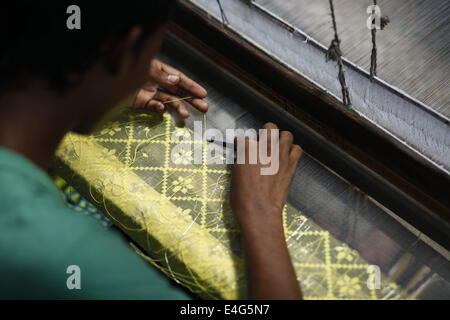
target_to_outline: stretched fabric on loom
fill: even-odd
[[[449,25],[450,2],[445,0],[432,0],[428,1],[406,0],[389,1],[380,0],[376,3],[380,6],[382,16],[388,15],[391,21],[387,29],[378,31],[377,44],[379,53],[378,58],[378,74],[383,79],[428,105],[438,112],[446,116],[450,116],[450,84],[448,80],[448,62],[450,53],[448,49],[450,24]],[[373,0],[360,1],[356,0],[335,0],[335,5],[344,55],[357,65],[366,70],[370,70],[372,42],[366,23],[369,16],[366,11],[369,6],[374,4]],[[328,44],[332,37],[329,24],[325,22],[330,20],[329,1],[303,0],[256,0],[254,1],[292,25],[298,27],[323,44]]]
[[[186,147],[171,155],[180,138],[191,136],[188,128],[177,128],[170,116],[130,111],[125,113],[94,135],[87,137],[70,134],[65,138],[56,155],[54,170],[85,196],[133,240],[133,248],[153,265],[200,297],[208,299],[233,299],[246,297],[245,257],[240,242],[239,232],[228,203],[230,172],[226,165],[208,164],[208,153],[204,147],[202,164],[192,165],[194,149],[204,146],[205,141],[184,141]],[[356,251],[339,241],[288,204],[283,213],[285,231],[292,260],[306,299],[377,299],[381,297],[405,298],[399,286],[382,278],[380,291],[370,284],[374,270]]]

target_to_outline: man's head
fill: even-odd
[[[80,100],[79,113],[81,127],[75,128],[86,132],[110,107],[136,90],[147,80],[149,62],[160,48],[164,31],[164,26],[168,19],[174,0],[166,0],[88,1],[46,1],[18,0],[16,1],[1,1],[0,8],[0,97],[13,92],[27,92],[35,90],[46,90],[53,94]],[[66,9],[73,4],[80,8],[79,20],[81,29],[69,29],[66,22],[74,13]],[[82,96],[89,102],[90,106],[84,106]]]

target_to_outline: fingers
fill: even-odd
[[[289,156],[290,162],[296,165],[302,156],[303,154],[303,149],[298,145],[292,145]]]
[[[302,148],[298,145],[292,145],[289,156],[289,166],[288,171],[290,172],[291,178],[291,182],[294,177],[295,173],[297,170],[297,166],[300,159],[303,154],[303,152]]]
[[[207,112],[208,108],[207,103],[203,100],[207,95],[207,90],[178,70],[156,59],[153,59],[151,64],[150,71],[150,75],[154,81],[170,93],[181,98],[190,97],[193,98],[187,101],[195,108],[202,112]]]
[[[290,154],[292,146],[293,146],[294,138],[292,133],[288,131],[282,131],[280,134],[279,138],[279,142],[280,150],[281,154],[287,157]],[[273,130],[279,130],[277,125],[269,122],[263,125],[263,129],[266,129],[262,133],[261,137],[260,137],[263,142],[268,143],[268,150],[272,149],[271,148],[271,144],[272,140],[271,137],[274,132]]]
[[[154,93],[158,92],[159,84],[152,80],[150,80],[145,83],[145,85],[140,89],[145,90]]]
[[[267,156],[271,156],[272,154],[272,150],[274,149],[272,145],[272,135],[274,132],[274,130],[278,130],[278,126],[275,124],[270,122],[265,124],[264,124],[262,129],[264,129],[260,135],[260,143],[266,143],[267,145]]]
[[[183,118],[189,117],[189,113],[186,107],[179,98],[166,93],[160,91],[152,92],[142,89],[137,95],[133,104],[133,108],[140,108],[161,113],[166,111],[168,107],[175,109],[178,114]]]
[[[258,141],[250,138],[249,137],[245,137],[245,163],[252,164],[257,164],[258,162]]]
[[[294,137],[292,133],[288,131],[282,131],[280,134],[279,144],[280,146],[280,151],[281,155],[288,157],[290,163],[292,163],[296,166],[298,162],[303,154],[303,149],[298,145],[294,145]],[[278,129],[278,126],[273,123],[266,123],[262,128],[267,130],[267,142],[268,140],[270,145],[272,130]]]
[[[180,76],[181,72],[177,71],[173,73],[169,73],[163,68],[163,64],[159,61],[157,60],[153,60],[152,63],[150,73],[151,78],[157,83],[161,86],[167,87],[174,86],[178,85],[180,81]]]
[[[182,98],[191,97],[190,99],[186,99],[186,103],[187,102],[191,105],[198,110],[202,112],[207,112],[208,110],[208,106],[207,102],[202,99],[198,98],[197,98],[190,92],[178,86],[173,86],[175,87],[164,87],[164,90],[171,94]]]
[[[291,148],[293,144],[294,138],[291,132],[287,131],[282,131],[280,134],[280,160],[288,162],[289,160],[289,156]]]
[[[204,88],[196,82],[194,81],[178,70],[168,65],[161,62],[162,71],[168,75],[167,80],[169,85],[177,85],[184,90],[190,93],[197,98],[203,99],[207,97],[207,92],[205,88]]]
[[[189,117],[189,113],[186,107],[183,102],[179,100],[179,98],[173,96],[160,91],[159,91],[154,95],[154,100],[158,101],[164,105],[164,107],[170,107],[176,110],[179,115],[183,118],[187,118]]]
[[[190,99],[186,101],[193,106],[191,107],[193,107],[198,110],[202,112],[207,112],[208,110],[208,106],[207,102],[201,99]]]
[[[153,98],[155,94],[156,93],[147,90],[141,89],[136,96],[133,104],[133,108],[143,108],[148,109],[148,104]]]
[[[159,112],[159,113],[163,113],[166,109],[165,105],[159,101],[153,100],[149,100],[146,105],[145,108],[149,110]]]
[[[139,108],[157,112],[164,112],[166,108],[164,104],[160,101],[154,99],[157,93],[142,89],[138,93],[135,98],[134,102],[132,106],[134,108]]]
[[[273,130],[278,130],[278,126],[275,124],[270,122],[265,124],[264,123],[263,127],[267,132],[267,138],[270,142],[272,131]]]

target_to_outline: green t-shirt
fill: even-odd
[[[150,266],[145,260],[135,253],[118,230],[105,228],[96,220],[82,215],[68,208],[62,200],[62,196],[48,175],[22,156],[0,148],[0,299],[189,299],[188,294],[173,285],[158,271]],[[82,289],[76,289],[79,284]]]

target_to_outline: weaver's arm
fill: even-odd
[[[288,132],[281,132],[278,146],[279,152],[279,171],[273,175],[262,175],[260,169],[265,166],[258,164],[238,164],[234,166],[232,176],[232,185],[231,204],[241,229],[246,253],[249,279],[249,299],[301,299],[302,295],[288,251],[284,235],[282,217],[282,210],[286,202],[290,186],[299,160],[302,154],[302,149],[298,146],[293,144],[293,135]],[[246,152],[252,144],[261,144],[261,141],[247,140]],[[264,129],[277,129],[275,124],[265,124]],[[271,147],[272,152],[277,148]],[[271,141],[270,137],[266,140]],[[247,153],[246,160],[249,158]]]

